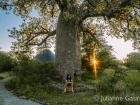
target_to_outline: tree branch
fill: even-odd
[[[88,33],[93,39],[97,44],[99,44],[99,40],[95,37],[96,33],[95,31],[94,33],[92,32],[87,28],[83,26],[81,26],[81,31],[85,33]]]
[[[123,1],[119,4],[112,7],[111,9],[109,8],[101,14],[104,14],[102,15],[107,17],[110,18],[114,16],[114,13],[116,13],[120,11],[125,7],[129,5],[130,5],[131,0],[121,0]]]
[[[43,44],[48,38],[55,35],[56,34],[56,30],[54,30],[54,31],[46,33],[44,33],[48,35],[39,43],[33,44],[28,44],[31,45],[35,45],[39,46]]]
[[[105,16],[109,18],[113,17],[114,15],[114,13],[121,11],[124,7],[131,4],[131,0],[122,0],[122,2],[118,4],[111,6],[111,2],[110,4],[109,1],[105,0],[106,3],[109,4],[107,8],[103,11],[99,13],[99,12],[95,10],[95,4],[96,6],[99,1],[98,0],[92,1],[94,0],[90,1],[88,0],[84,2],[83,3],[79,9],[79,11],[77,11],[81,14],[79,14],[80,20],[80,22],[84,20],[89,17],[93,17],[104,16],[105,18]]]

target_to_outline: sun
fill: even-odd
[[[97,72],[98,74],[97,67],[99,62],[96,58],[96,53],[94,48],[93,51],[90,57],[90,63],[92,67],[95,79],[97,79]]]
[[[91,59],[90,60],[91,64],[94,75],[95,79],[97,78],[97,60]]]

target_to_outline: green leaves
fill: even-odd
[[[134,52],[129,54],[128,53],[126,60],[125,58],[125,62],[126,66],[131,67],[129,68],[140,70],[140,53],[136,52]]]
[[[98,13],[100,13],[104,11],[107,7],[107,3],[104,1],[99,2],[96,6],[95,9],[97,12]]]
[[[62,22],[67,23],[68,23],[73,20],[74,20],[75,15],[74,17],[74,15],[69,13],[70,12],[63,12],[62,17]]]
[[[15,29],[17,30],[12,29],[11,33],[11,37],[18,39],[16,43],[20,43],[22,39],[22,42],[23,40],[25,46],[30,45],[28,44],[36,45],[40,42],[46,39],[47,34],[40,34],[39,36],[38,32],[50,31],[55,30],[57,25],[59,14],[62,12],[63,16],[61,20],[66,23],[69,24],[74,20],[79,24],[78,28],[78,32],[83,34],[85,35],[81,36],[83,39],[88,40],[85,42],[91,42],[95,41],[99,43],[105,42],[106,43],[107,42],[103,41],[106,34],[109,35],[114,36],[118,38],[125,38],[123,39],[128,40],[132,39],[134,41],[134,45],[135,45],[137,49],[140,45],[139,33],[140,15],[139,11],[140,11],[139,7],[140,1],[138,0],[85,0],[13,0],[12,3],[14,6],[15,13],[24,17],[26,17],[27,21],[24,21],[19,30]],[[35,19],[31,19],[30,12],[31,14],[33,10],[35,10],[39,13],[40,17]],[[86,32],[80,29],[82,24],[87,28],[89,32]],[[0,1],[6,4],[9,2],[3,2],[3,0],[0,0]],[[102,18],[97,20],[100,20],[95,22],[94,22],[97,18]],[[100,33],[103,35],[96,35],[96,33]],[[46,41],[44,41],[44,45],[46,46]],[[96,23],[98,26],[100,27],[96,27]],[[37,33],[37,34],[33,34],[33,33]],[[47,44],[50,43],[49,41]]]
[[[0,72],[12,71],[11,70],[13,69],[14,65],[14,61],[13,60],[8,53],[2,52],[0,50]]]

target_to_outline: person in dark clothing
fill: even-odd
[[[73,82],[72,78],[70,74],[67,74],[65,83],[64,88],[64,92],[67,92],[67,90],[70,91],[74,92],[73,87]]]

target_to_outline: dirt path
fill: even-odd
[[[2,80],[0,80],[0,105],[42,105],[40,104],[39,104],[30,100],[21,99],[16,96],[15,96],[5,88],[4,83],[4,81]]]

